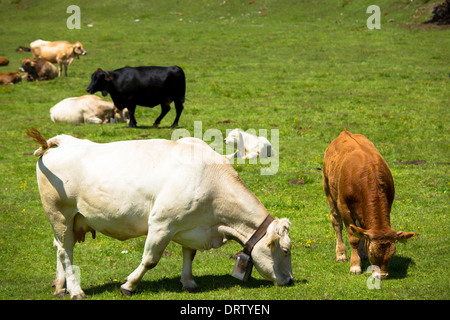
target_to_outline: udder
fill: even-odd
[[[90,227],[87,223],[84,216],[79,213],[77,213],[74,218],[74,225],[73,229],[75,236],[76,241],[79,242],[84,242],[85,240],[85,236],[87,232],[91,232],[93,240],[96,236],[96,230]]]

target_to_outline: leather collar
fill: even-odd
[[[253,248],[256,244],[266,233],[269,226],[275,219],[274,217],[273,217],[269,214],[255,232],[251,237],[244,245],[243,252],[246,254],[250,256],[253,249]]]

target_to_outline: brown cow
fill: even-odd
[[[9,64],[9,60],[1,56],[0,57],[0,66],[7,66]]]
[[[0,85],[11,85],[21,81],[22,79],[19,72],[17,71],[15,72],[10,72],[0,73]]]
[[[336,250],[336,261],[347,261],[345,244],[342,239],[342,223],[344,221],[351,246],[350,273],[361,274],[360,258],[366,257],[361,239],[365,239],[365,247],[370,263],[378,267],[372,269],[375,276],[381,278],[386,278],[388,274],[388,264],[395,251],[395,242],[400,241],[404,242],[415,234],[411,232],[396,232],[390,228],[390,213],[395,191],[392,175],[386,162],[371,142],[364,135],[352,134],[345,130],[329,145],[325,152],[323,168],[323,182],[324,190],[330,206],[332,224],[335,230],[337,239]]]
[[[58,71],[56,67],[51,63],[42,59],[32,60],[28,57],[22,60],[22,65],[19,69],[19,71],[26,72],[28,74],[24,77],[29,81],[33,81],[38,80],[40,81],[45,80],[49,80],[53,79],[57,77]]]
[[[30,43],[31,50],[33,59],[38,59],[38,58],[46,60],[52,63],[57,63],[59,67],[58,70],[58,77],[62,76],[61,75],[62,69],[63,64],[65,68],[65,76],[67,76],[67,68],[72,62],[75,57],[79,58],[80,55],[84,55],[87,53],[84,49],[81,43],[78,41],[74,44],[70,43],[66,41],[53,41],[53,42],[41,40],[37,40]]]

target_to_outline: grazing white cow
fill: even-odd
[[[57,271],[54,283],[56,287],[55,296],[65,295],[65,283],[72,299],[85,298],[84,293],[73,271],[73,248],[76,240],[83,241],[87,232],[99,232],[120,240],[147,235],[141,264],[129,276],[121,288],[122,294],[129,295],[134,291],[147,270],[156,266],[169,242],[174,241],[183,246],[183,267],[181,277],[183,289],[191,291],[197,287],[192,274],[192,262],[197,250],[205,250],[222,246],[228,240],[234,240],[244,245],[258,271],[262,276],[278,285],[292,284],[290,225],[289,220],[272,218],[261,203],[239,178],[236,172],[224,157],[215,152],[204,142],[195,138],[185,138],[175,141],[156,139],[152,140],[124,141],[100,144],[66,135],[59,135],[47,141],[35,128],[26,132],[42,146],[34,153],[40,157],[37,163],[37,178],[43,206],[54,231],[54,242],[57,248]]]
[[[272,146],[270,142],[264,137],[260,137],[250,134],[239,129],[233,129],[224,140],[226,144],[232,146],[236,146],[237,150],[238,151],[233,154],[225,156],[230,159],[233,158],[254,159],[258,157],[263,158],[267,158],[273,155]]]
[[[121,111],[115,107],[113,102],[108,101],[94,95],[83,95],[85,96],[68,98],[61,101],[50,109],[50,117],[53,122],[84,123],[89,123],[100,124],[109,122],[111,118],[118,122],[127,122],[130,120],[127,108]]]

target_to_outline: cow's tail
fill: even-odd
[[[37,129],[33,128],[29,128],[26,132],[29,137],[30,137],[37,142],[40,146],[40,148],[35,151],[34,154],[35,156],[39,157],[52,147],[54,146],[58,146],[59,144],[57,137],[51,139],[47,141],[45,138]]]
[[[178,66],[175,66],[178,68],[179,76],[179,82],[180,88],[179,86],[180,91],[178,92],[182,93],[182,96],[179,98],[180,102],[184,104],[185,103],[185,99],[186,83],[185,74],[182,68]]]

